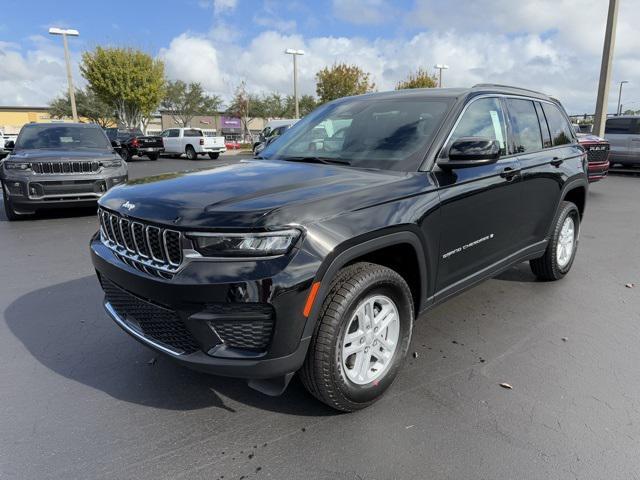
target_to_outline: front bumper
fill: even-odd
[[[588,165],[588,181],[591,183],[601,180],[607,176],[609,170],[610,164],[609,160],[604,162],[597,162],[599,163],[591,162]]]
[[[99,198],[111,188],[127,181],[128,177],[126,171],[119,171],[111,175],[32,175],[26,174],[14,175],[4,172],[2,179],[4,186],[4,191],[12,205],[19,212],[32,212],[39,209],[67,207],[75,207],[94,206]]]
[[[291,281],[291,275],[284,271],[295,259],[282,257],[260,262],[254,261],[194,262],[187,265],[169,280],[144,273],[122,261],[113,250],[106,246],[97,234],[91,241],[92,260],[105,293],[104,306],[109,316],[124,330],[140,342],[190,368],[218,375],[250,379],[266,379],[284,376],[298,370],[304,361],[310,339],[302,336],[307,319],[302,314],[311,279],[283,288],[285,280]]]

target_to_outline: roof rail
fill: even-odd
[[[519,87],[508,85],[499,84],[485,83],[481,83],[479,84],[475,84],[472,88],[486,87],[490,87],[509,88],[517,90],[526,91],[546,96],[547,95],[543,93],[535,90]]]

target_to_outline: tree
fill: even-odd
[[[78,89],[75,90],[75,96],[78,115],[87,119],[99,125],[104,128],[113,124],[115,115],[114,110],[100,98],[89,88],[84,90]],[[72,111],[68,91],[64,95],[53,100],[50,105],[49,111],[51,116],[55,118],[72,117]]]
[[[98,97],[115,111],[117,117],[127,128],[136,128],[157,109],[164,94],[165,83],[164,76],[164,65],[162,61],[154,59],[149,55],[141,51],[130,48],[108,48],[98,47],[92,52],[83,53],[80,68],[82,74]]]
[[[420,68],[414,73],[410,73],[408,77],[404,81],[399,81],[396,85],[396,90],[406,89],[423,88],[435,88],[437,85],[437,81],[435,75],[429,74],[425,69]]]
[[[318,103],[314,97],[310,95],[302,95],[299,99],[299,112],[301,117],[303,117],[315,109]],[[286,96],[282,117],[287,118],[295,118],[295,100],[293,96]]]
[[[165,110],[179,126],[184,127],[190,126],[191,119],[198,114],[215,113],[221,107],[222,99],[216,95],[211,96],[204,92],[200,83],[191,83],[187,84],[180,80],[174,82],[168,81],[166,85],[166,91],[165,96],[161,103],[161,108]]]
[[[342,63],[336,64],[331,67],[326,67],[316,73],[316,91],[320,103],[324,103],[339,98],[346,96],[363,94],[373,91],[376,85],[370,81],[370,73],[364,71],[359,67],[355,65],[349,65]]]
[[[234,96],[227,109],[226,113],[230,115],[241,119],[243,134],[246,137],[250,135],[250,130],[249,125],[254,118],[264,118],[264,105],[261,98],[258,96],[247,92],[244,80],[236,89]]]

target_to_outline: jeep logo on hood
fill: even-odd
[[[136,206],[135,204],[128,201],[125,201],[121,206],[121,207],[126,209],[129,211],[133,210]]]

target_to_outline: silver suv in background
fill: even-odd
[[[610,142],[610,155],[609,159],[612,167],[615,164],[621,164],[626,167],[635,166],[640,166],[640,116],[619,116],[606,119],[605,138]]]

